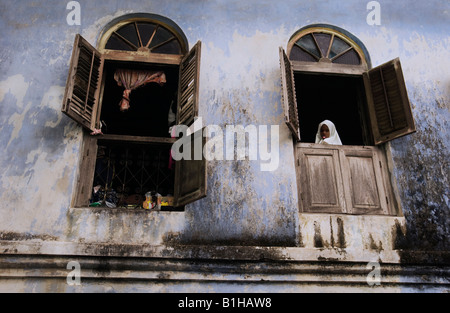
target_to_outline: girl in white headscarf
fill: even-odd
[[[342,143],[336,129],[335,124],[328,120],[325,120],[319,124],[317,133],[315,143],[321,144],[342,145]]]

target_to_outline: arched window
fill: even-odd
[[[353,34],[334,26],[314,25],[302,29],[292,36],[288,44],[287,54],[280,48],[283,78],[283,87],[285,91],[284,103],[290,127],[298,141],[314,142],[315,128],[322,120],[328,119],[333,121],[344,136],[343,144],[354,145],[376,145],[413,132],[415,128],[399,58],[372,69],[369,55],[363,44]]]
[[[286,51],[280,46],[280,59],[282,78],[282,100],[287,124],[295,140],[297,178],[299,189],[299,206],[303,212],[317,212],[359,214],[376,214],[395,215],[399,213],[399,202],[392,186],[385,150],[381,145],[388,141],[414,132],[415,128],[399,58],[372,69],[369,55],[363,44],[353,35],[347,31],[331,25],[320,24],[302,28],[290,38]],[[315,137],[319,123],[326,119],[334,122],[343,144],[342,146],[315,144]]]
[[[85,136],[80,178],[73,206],[89,206],[95,198],[104,206],[142,206],[145,194],[150,191],[166,196],[173,196],[173,208],[179,208],[206,195],[206,162],[173,161],[170,157],[171,145],[177,140],[169,135],[169,128],[175,124],[191,125],[198,113],[199,69],[200,64],[201,42],[197,42],[189,52],[187,40],[181,29],[171,20],[158,15],[139,13],[120,17],[112,21],[105,27],[95,48],[80,35],[76,35],[62,111],[89,131]],[[94,186],[99,186],[103,190],[102,197],[91,194]],[[184,173],[197,173],[189,177]]]

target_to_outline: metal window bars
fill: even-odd
[[[173,194],[174,184],[174,173],[169,167],[170,145],[154,144],[116,143],[102,142],[99,146],[94,177],[94,186],[99,187],[103,189],[103,199],[96,199],[102,201],[103,206],[107,200],[107,205],[112,207],[117,206],[122,206],[130,204],[130,196],[134,196],[135,201],[132,204],[136,205],[143,204],[139,201],[144,199],[144,194],[149,191],[155,191],[163,195]],[[108,197],[114,201],[108,201]]]

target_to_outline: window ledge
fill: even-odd
[[[407,254],[414,263],[448,263],[449,253],[445,251],[409,251],[399,250],[377,251],[362,251],[350,249],[343,250],[339,249],[312,249],[300,247],[245,246],[224,246],[180,245],[176,246],[120,243],[98,242],[36,241],[0,241],[0,248],[4,255],[32,255],[83,256],[133,258],[138,257],[164,259],[202,260],[265,261],[269,260],[282,261],[344,262],[375,262],[397,264],[402,263],[402,254]]]
[[[116,214],[173,214],[173,213],[177,214],[184,213],[184,211],[170,210],[155,210],[139,209],[135,209],[119,207],[115,208],[103,207],[72,207],[69,209],[69,213],[84,212],[88,211],[94,213],[104,213],[113,215]]]
[[[167,240],[169,236],[183,232],[186,226],[186,216],[184,212],[172,211],[150,211],[142,209],[108,208],[91,208],[70,208],[68,214],[68,240],[76,242],[88,242],[97,243],[101,242],[114,243],[130,243],[144,245],[161,245]]]
[[[307,148],[328,149],[371,149],[378,148],[377,146],[363,145],[335,145],[321,144],[302,142],[298,142],[300,143],[296,143],[296,146],[300,148]]]

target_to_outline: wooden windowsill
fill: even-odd
[[[172,144],[176,142],[179,138],[157,137],[132,136],[126,135],[105,134],[98,137],[97,138],[98,140],[119,141],[133,142],[140,143],[151,143],[168,144]]]

